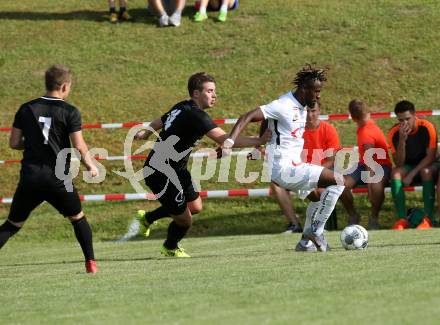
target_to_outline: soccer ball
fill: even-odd
[[[367,248],[368,244],[368,234],[367,230],[363,227],[359,225],[351,225],[344,228],[340,235],[341,245],[347,250],[354,250],[363,249]]]

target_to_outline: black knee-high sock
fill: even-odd
[[[21,228],[19,227],[17,227],[8,221],[6,220],[0,227],[0,248],[7,242],[9,238],[16,234]]]
[[[85,216],[78,220],[71,222],[73,226],[76,237],[81,247],[86,261],[89,260],[94,259],[94,255],[92,237],[92,233],[91,228]]]
[[[175,221],[172,221],[169,226],[168,228],[168,232],[166,241],[164,242],[164,246],[169,249],[174,249],[178,247],[178,243],[186,234],[190,227],[186,227],[178,225]]]
[[[170,217],[170,216],[166,209],[162,206],[152,211],[147,213],[145,217],[146,221],[150,224],[151,224],[157,220],[161,219],[162,218]]]

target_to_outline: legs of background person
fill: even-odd
[[[342,193],[345,187],[344,184],[344,179],[341,174],[334,173],[331,169],[324,168],[321,173],[319,178],[318,185],[319,188],[325,188],[321,195],[320,194],[319,206],[315,215],[312,221],[312,230],[315,235],[319,236],[323,233],[325,224],[330,216],[336,204],[338,199]]]
[[[340,197],[340,199],[348,215],[348,219],[347,221],[348,225],[354,224],[358,224],[360,221],[360,216],[356,209],[354,205],[354,200],[353,195],[351,191],[355,186],[356,188],[356,180],[352,177],[348,176],[346,177],[345,178],[345,188],[343,192]]]
[[[115,0],[109,0],[108,3],[109,4],[110,20],[111,23],[117,23],[118,19],[118,17],[116,11],[115,4]]]
[[[407,173],[404,167],[397,167],[392,170],[391,175],[391,191],[398,218],[404,220],[406,217],[406,213],[405,194],[403,188],[403,184],[402,180]]]
[[[368,194],[370,202],[372,206],[371,210],[371,214],[369,218],[368,225],[369,230],[380,229],[379,218],[379,214],[383,204],[385,197],[384,191],[385,185],[388,180],[384,177],[380,182],[376,183],[368,183]]]
[[[207,19],[208,18],[207,15],[206,10],[207,12],[207,7],[209,0],[201,0],[200,3],[199,8],[197,12],[194,17],[194,21],[197,22],[201,22]]]
[[[131,21],[132,19],[132,17],[128,14],[127,9],[127,7],[126,0],[119,0],[119,8],[120,6],[118,18],[121,20],[126,21]]]
[[[437,178],[436,195],[437,193],[437,218],[439,218],[440,216],[440,173],[438,173]],[[439,222],[440,224],[440,221]]]
[[[420,176],[422,180],[423,190],[423,194],[424,210],[425,214],[430,218],[431,224],[434,220],[434,203],[435,199],[434,197],[435,193],[434,184],[434,177],[436,169],[433,165],[428,167],[424,168],[420,171]]]
[[[159,25],[160,27],[164,27],[169,25],[169,18],[167,13],[164,8],[161,0],[148,0],[149,5],[152,9],[155,13],[156,12],[159,18]]]
[[[299,221],[294,210],[289,192],[285,189],[272,182],[270,186],[271,186],[271,190],[275,198],[281,209],[283,214],[287,220],[289,224],[299,226]]]
[[[185,0],[176,0],[175,5],[175,10],[171,16],[169,18],[169,24],[176,27],[180,26],[181,22],[181,20],[182,12],[185,6]]]

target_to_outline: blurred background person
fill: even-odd
[[[119,21],[133,21],[132,17],[128,14],[127,9],[126,0],[119,0],[119,13],[116,12],[116,3],[115,5],[116,0],[108,0],[110,15],[110,22],[112,23],[116,23]]]
[[[207,14],[207,10],[214,11],[219,11],[219,14],[217,18],[218,22],[226,22],[228,10],[234,10],[238,8],[238,0],[201,0],[195,2],[195,8],[197,12],[194,17],[194,22],[202,22],[208,18]]]

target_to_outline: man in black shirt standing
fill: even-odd
[[[206,135],[220,145],[228,138],[228,134],[215,124],[205,110],[214,106],[216,99],[216,89],[215,78],[201,71],[191,76],[188,81],[188,90],[190,99],[178,103],[162,116],[150,123],[149,130],[142,130],[136,134],[135,139],[146,140],[157,130],[162,129],[154,147],[148,156],[144,165],[145,182],[161,203],[161,207],[148,213],[142,210],[137,212],[143,233],[148,237],[151,224],[162,218],[169,217],[173,219],[169,226],[166,240],[161,249],[161,253],[166,256],[177,257],[190,257],[183,249],[178,246],[178,242],[185,236],[192,223],[192,215],[198,213],[202,210],[202,201],[198,193],[194,189],[190,173],[187,169],[188,161],[193,147],[197,141]],[[270,131],[267,131],[261,138],[240,137],[230,146],[239,147],[252,147],[266,143],[270,137]]]
[[[10,148],[18,150],[24,150],[19,183],[15,192],[8,218],[0,227],[0,248],[7,242],[9,238],[19,231],[33,210],[45,200],[53,206],[72,223],[76,237],[82,249],[85,259],[86,272],[91,273],[97,273],[97,268],[94,256],[91,228],[82,210],[79,195],[74,187],[65,185],[65,177],[58,177],[62,174],[67,177],[70,166],[70,154],[62,163],[57,165],[57,158],[59,153],[70,148],[72,143],[73,148],[79,151],[82,161],[92,177],[98,176],[98,170],[88,153],[88,148],[82,136],[80,111],[63,100],[68,97],[71,87],[71,73],[69,69],[61,65],[54,65],[45,72],[46,95],[33,100],[22,105],[16,113],[10,137]]]

